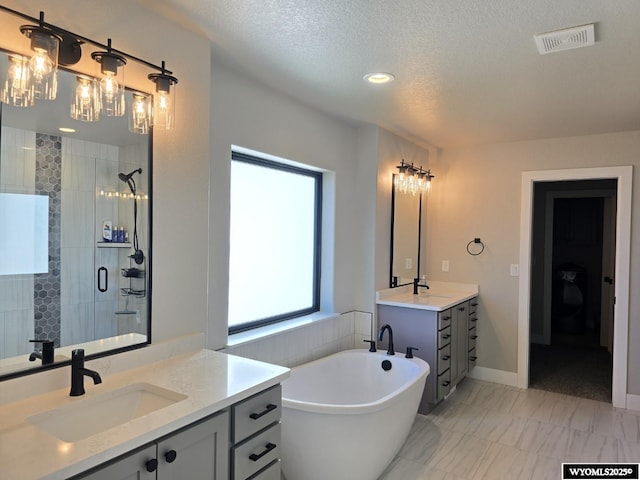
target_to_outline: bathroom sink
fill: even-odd
[[[187,398],[186,395],[147,383],[136,383],[124,387],[85,399],[29,417],[27,421],[40,429],[61,440],[68,442],[75,442],[99,433],[178,402]]]

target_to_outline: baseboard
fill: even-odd
[[[517,373],[476,366],[471,371],[469,375],[472,378],[480,380],[512,386],[517,386]]]
[[[633,410],[640,411],[640,395],[631,394],[627,394],[626,397],[626,408],[630,410]]]

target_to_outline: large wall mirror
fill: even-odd
[[[70,119],[70,103],[76,84],[76,74],[61,70],[58,74],[58,92],[54,101],[37,100],[35,106],[23,108],[1,103],[0,198],[0,380],[67,363],[73,348],[84,348],[88,356],[99,356],[145,345],[150,342],[151,182],[151,136],[129,133],[127,117],[102,117],[96,122],[84,122]],[[55,350],[54,363],[43,365],[42,345],[31,340],[54,341]],[[8,56],[0,55],[0,77],[8,70]],[[60,128],[72,128],[74,132],[63,132]]]
[[[391,221],[390,288],[412,283],[415,278],[419,278],[421,226],[422,198],[421,194],[401,193],[393,181],[392,198]]]

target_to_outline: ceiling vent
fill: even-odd
[[[541,55],[572,49],[595,45],[595,33],[594,24],[590,24],[539,34],[533,35],[538,49]]]

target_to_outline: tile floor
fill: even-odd
[[[456,391],[429,414],[417,416],[407,441],[379,480],[526,480],[561,479],[561,462],[640,462],[640,412],[613,408],[611,404],[533,389],[525,390],[468,378],[459,384]]]

